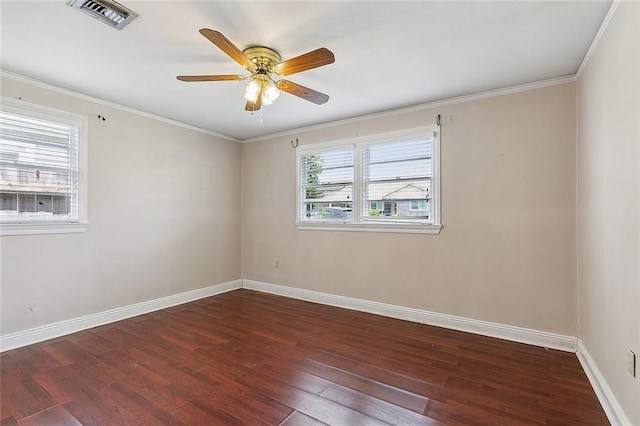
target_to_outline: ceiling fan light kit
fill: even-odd
[[[247,102],[244,110],[253,112],[261,109],[262,105],[271,105],[280,96],[280,90],[288,93],[319,105],[327,102],[329,98],[327,95],[284,79],[274,80],[274,74],[284,76],[293,74],[333,63],[335,58],[332,52],[325,48],[320,48],[283,62],[279,54],[271,48],[260,46],[253,46],[241,51],[223,35],[219,32],[205,28],[200,30],[200,33],[252,74],[248,77],[240,75],[211,75],[177,76],[178,80],[186,82],[219,81],[237,81],[249,78],[250,80],[245,89],[244,97]]]
[[[254,105],[260,96],[262,105],[270,105],[280,96],[280,91],[272,78],[273,70],[274,65],[280,62],[281,59],[278,53],[273,50],[266,47],[257,46],[245,49],[242,53],[254,63],[256,67],[252,72],[252,78],[246,87],[245,92],[245,99]]]

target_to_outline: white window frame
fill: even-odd
[[[0,236],[31,235],[77,233],[85,232],[88,226],[87,215],[87,175],[88,125],[88,117],[5,97],[0,97],[0,109],[9,113],[78,127],[78,219],[73,221],[51,220],[29,220],[5,222],[0,222]]]
[[[347,140],[297,147],[296,170],[296,224],[298,230],[346,231],[439,234],[442,228],[441,220],[440,165],[440,129],[437,125],[429,126],[356,138]],[[429,221],[416,219],[380,221],[368,219],[362,216],[364,198],[363,189],[363,151],[368,146],[385,143],[400,142],[417,137],[433,137],[432,168],[432,176],[430,186],[430,198],[431,216]],[[301,210],[303,205],[304,189],[301,185],[301,169],[300,165],[302,157],[306,155],[348,147],[353,146],[354,152],[353,215],[353,220],[337,221],[306,221],[302,219]]]

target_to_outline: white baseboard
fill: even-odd
[[[0,336],[0,352],[47,340],[113,322],[192,301],[237,289],[242,288],[242,280],[227,282],[156,299],[131,305],[58,322],[2,336]]]
[[[256,290],[309,301],[431,325],[555,349],[570,352],[576,352],[578,338],[496,323],[489,322],[366,300],[249,280],[233,281],[114,309],[54,323],[6,335],[0,337],[0,352],[28,345],[105,324],[222,293],[241,288]]]
[[[13,349],[147,313],[237,289],[243,288],[265,292],[298,299],[365,312],[492,337],[570,352],[577,352],[577,356],[612,426],[631,426],[630,422],[583,343],[575,337],[444,314],[377,302],[244,279],[232,281],[165,297],[42,326],[6,335],[0,337],[0,352]]]
[[[255,290],[303,300],[365,312],[431,325],[497,338],[570,352],[575,352],[577,347],[577,337],[563,335],[496,323],[405,307],[383,303],[324,293],[303,289],[243,279],[243,288]]]
[[[590,382],[592,387],[610,422],[614,426],[631,426],[631,422],[624,412],[603,376],[600,372],[591,356],[581,340],[579,339],[577,349],[577,357]]]

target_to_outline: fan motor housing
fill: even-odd
[[[253,46],[255,47],[250,47],[244,50],[243,53],[247,57],[260,68],[265,68],[269,70],[276,64],[277,64],[281,61],[281,57],[277,52],[270,48],[262,46]]]

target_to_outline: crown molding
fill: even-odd
[[[614,0],[609,9],[602,23],[591,44],[584,57],[582,62],[577,71],[576,76],[576,80],[580,78],[581,75],[598,45],[606,30],[621,1],[622,0]]]
[[[42,88],[48,90],[107,106],[138,115],[210,135],[234,142],[249,143],[287,136],[302,132],[325,129],[363,121],[395,116],[455,104],[539,89],[552,86],[564,84],[576,81],[576,75],[571,75],[487,91],[400,108],[309,126],[291,129],[280,132],[244,139],[240,139],[164,117],[106,100],[47,83],[16,73],[2,69],[0,69],[0,76],[16,81]]]
[[[65,88],[41,81],[16,73],[4,69],[0,69],[0,76],[18,82],[27,84],[47,90],[106,106],[137,115],[180,127],[206,134],[230,141],[235,142],[241,142],[241,140],[227,135],[191,125],[175,120],[117,103],[81,93]]]
[[[284,131],[266,135],[243,139],[241,143],[249,143],[262,141],[275,138],[294,135],[298,133],[324,129],[363,121],[395,116],[454,104],[473,101],[543,88],[558,85],[574,82],[577,80],[575,74],[566,76],[518,85],[467,95],[401,108],[360,116],[309,126]]]

